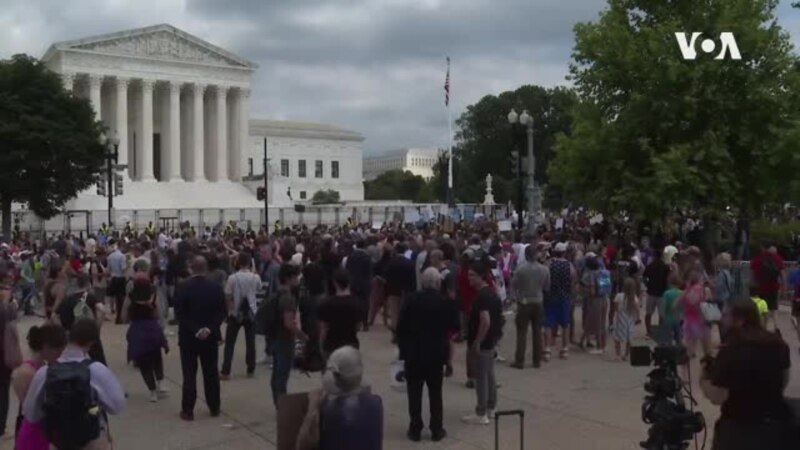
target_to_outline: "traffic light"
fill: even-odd
[[[106,173],[100,173],[96,178],[97,191],[97,195],[102,196],[107,196],[107,187],[108,179]]]
[[[120,173],[115,173],[114,176],[114,194],[115,196],[119,196],[123,195],[124,191],[123,175]]]
[[[266,191],[265,187],[258,187],[257,190],[257,198],[259,201],[263,201],[266,197]]]
[[[509,156],[510,172],[513,177],[519,177],[519,153],[516,151],[512,151]]]

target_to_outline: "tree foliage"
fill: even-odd
[[[547,167],[551,160],[557,135],[569,132],[572,120],[570,112],[576,100],[574,92],[560,87],[549,89],[527,84],[514,91],[509,91],[496,95],[487,95],[474,105],[470,105],[456,122],[458,129],[454,151],[454,187],[456,200],[464,202],[482,202],[485,191],[485,176],[492,173],[495,200],[502,203],[516,198],[517,181],[516,174],[509,161],[510,153],[515,149],[520,151],[524,157],[527,153],[526,136],[514,135],[506,117],[513,107],[519,114],[526,108],[534,119],[534,149],[536,160],[535,178],[539,184],[548,184]],[[447,158],[444,152],[435,168],[434,188],[437,198],[445,199],[447,178]]]
[[[706,211],[721,211],[730,206],[753,212],[766,202],[796,200],[798,191],[791,192],[800,169],[798,92],[798,61],[787,35],[775,21],[776,0],[676,0],[672,1],[610,0],[597,22],[577,24],[571,76],[582,100],[576,108],[573,135],[560,137],[550,174],[570,198],[597,209],[610,212],[626,210],[639,217],[658,218],[675,208],[695,208]],[[743,60],[717,60],[699,50],[697,60],[683,60],[674,32],[703,32],[705,37],[719,36],[720,31],[733,32]]]
[[[365,199],[370,200],[410,200],[416,202],[429,202],[433,200],[428,183],[424,178],[407,171],[393,170],[382,174],[375,179],[364,183],[365,189]]]
[[[340,203],[340,196],[339,192],[331,189],[325,190],[320,190],[314,193],[312,200],[312,204],[325,204]]]
[[[26,203],[30,209],[43,218],[52,217],[69,200],[92,185],[94,176],[99,172],[104,161],[104,149],[99,141],[103,126],[94,120],[94,112],[87,100],[77,98],[66,92],[58,75],[50,71],[40,61],[25,55],[15,55],[9,60],[0,61],[0,203],[2,207],[4,235],[9,237],[11,202]]]

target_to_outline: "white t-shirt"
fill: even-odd
[[[246,299],[249,303],[250,309],[254,315],[257,310],[257,300],[256,295],[262,284],[259,276],[253,272],[242,270],[230,275],[227,280],[224,291],[226,295],[232,296],[234,304],[233,313],[235,314],[240,310],[241,302]]]

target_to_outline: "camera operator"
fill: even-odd
[[[705,396],[715,405],[721,405],[721,415],[715,426],[713,450],[756,450],[765,449],[778,450],[798,448],[792,428],[792,413],[782,394],[789,381],[790,356],[789,348],[779,335],[771,333],[764,328],[755,305],[751,302],[742,302],[731,309],[724,319],[730,334],[715,359],[706,361],[700,385]]]

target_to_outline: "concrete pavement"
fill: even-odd
[[[500,383],[498,409],[523,409],[525,413],[525,448],[547,450],[609,450],[636,449],[646,433],[646,426],[641,422],[640,411],[647,368],[631,368],[627,363],[610,362],[607,357],[590,355],[573,349],[568,360],[555,359],[538,369],[517,370],[499,362],[496,372]],[[270,396],[268,367],[259,366],[253,379],[245,378],[243,338],[240,334],[233,369],[233,379],[222,384],[222,417],[211,419],[202,399],[202,381],[198,375],[199,400],[194,423],[179,420],[181,372],[175,337],[169,337],[173,350],[165,359],[166,385],[171,391],[169,397],[158,403],[150,403],[148,393],[138,371],[125,363],[125,327],[107,323],[102,330],[103,340],[110,367],[118,376],[129,393],[128,409],[124,414],[111,420],[116,450],[197,450],[228,449],[233,450],[274,449],[276,439],[276,419]],[[383,399],[385,420],[385,449],[393,450],[420,449],[494,449],[494,426],[471,426],[461,423],[460,417],[474,409],[475,392],[464,387],[464,346],[459,347],[455,362],[456,374],[444,384],[444,422],[450,437],[434,445],[424,433],[422,443],[411,443],[404,437],[408,422],[406,394],[390,389],[389,364],[394,355],[388,331],[383,326],[376,326],[369,332],[360,334],[366,370],[365,379]],[[800,398],[800,375],[797,338],[790,325],[787,314],[780,314],[779,323],[792,346],[793,368],[788,394]],[[500,448],[511,450],[519,448],[519,431],[517,418],[507,418],[500,424],[501,438]],[[293,371],[289,387],[290,392],[306,391],[319,385],[319,375],[306,376]],[[696,381],[699,370],[695,365],[693,375],[696,396],[709,424],[716,420],[716,409],[701,398]],[[514,334],[513,320],[508,320],[500,352],[508,358],[513,354]],[[12,429],[17,409],[16,401],[12,400],[8,428]],[[22,321],[23,332],[38,320],[27,318]],[[0,449],[10,449],[12,442],[8,439],[0,441]],[[427,419],[427,401],[423,400],[423,417]]]

